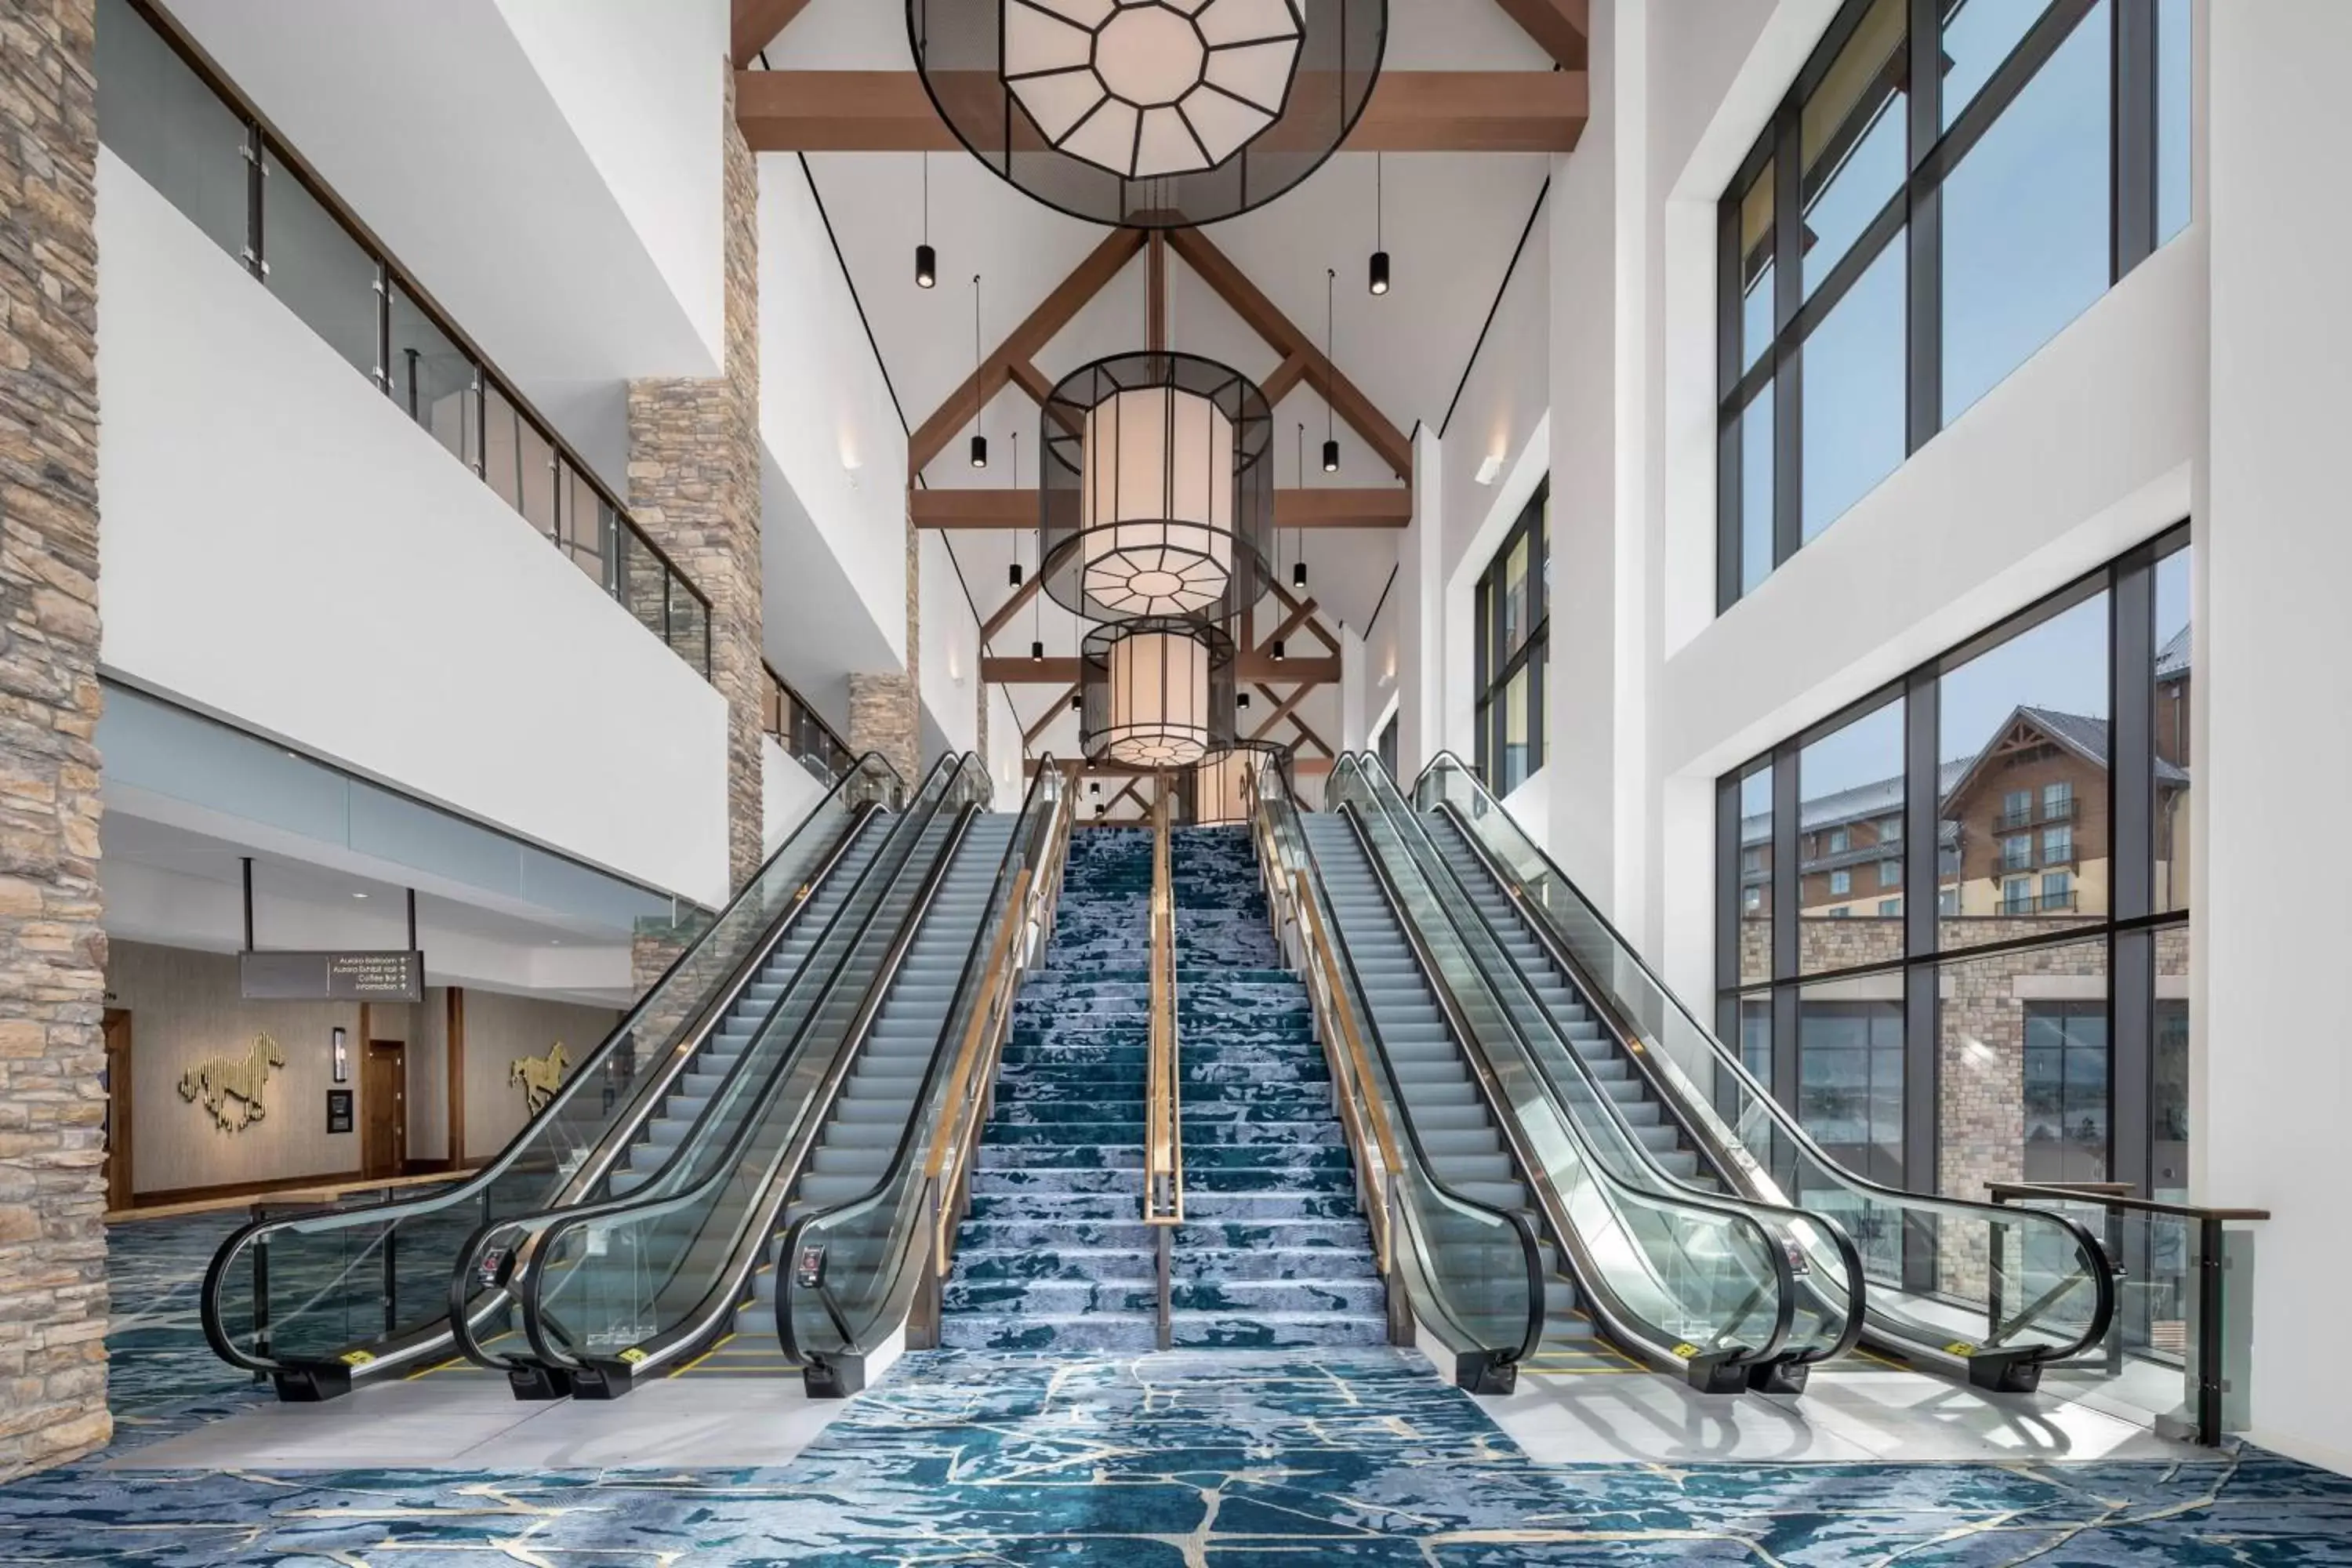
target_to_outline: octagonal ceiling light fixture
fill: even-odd
[[[1041,411],[1040,560],[1045,591],[1055,602],[1087,621],[1148,616],[1228,620],[1265,593],[1265,551],[1272,531],[1271,412],[1260,389],[1244,375],[1200,355],[1145,351],[1113,356],[1079,368],[1055,384]]]
[[[1189,768],[1234,743],[1234,640],[1223,626],[1177,618],[1142,617],[1096,627],[1086,636],[1081,647],[1081,749],[1089,761],[1152,769]]]
[[[971,153],[1013,184],[1058,210],[1099,223],[1148,227],[1192,226],[1234,216],[1270,201],[1310,174],[1344,141],[1368,101],[1385,47],[1388,0],[908,0],[908,25],[919,72],[944,121]]]

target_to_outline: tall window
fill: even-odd
[[[1544,690],[1548,651],[1549,573],[1549,481],[1538,489],[1510,530],[1478,584],[1475,597],[1477,720],[1476,764],[1488,787],[1498,796],[1509,795],[1543,765],[1546,755]]]
[[[2024,361],[2189,220],[2189,0],[1847,0],[1722,200],[1719,210],[1719,608],[1728,608]]]
[[[1993,1180],[2106,1180],[2176,1195],[2189,1185],[2189,804],[2194,638],[2189,620],[2191,550],[2185,524],[2119,558],[1719,780],[1718,1020],[1723,1035],[1771,1063],[1771,1089],[1853,1168],[1911,1188],[1979,1199]],[[1927,1235],[1884,1241],[1921,1252],[1893,1258],[1869,1241],[1873,1270],[1980,1301],[1983,1260],[1938,1254]],[[1899,869],[1894,881],[1849,879],[1847,868],[1864,858]]]

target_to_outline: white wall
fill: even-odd
[[[100,373],[109,391],[100,479],[106,498],[104,667],[113,673],[598,866],[691,899],[716,903],[724,893],[724,706],[718,694],[110,153],[100,163]]]
[[[2209,493],[2198,548],[2204,595],[2197,606],[2199,820],[2195,942],[2204,967],[2198,1043],[2203,1053],[2193,1177],[2200,1201],[2271,1208],[2273,1218],[2255,1228],[2253,1440],[2352,1473],[2352,1367],[2315,1349],[2315,1326],[2336,1323],[2352,1288],[2340,1204],[2342,1147],[2352,1110],[2352,1064],[2335,1020],[2333,984],[2352,939],[2339,836],[2321,832],[2285,877],[2275,861],[2279,834],[2340,820],[2352,746],[2343,700],[2343,585],[2352,575],[2352,539],[2343,525],[2344,365],[2352,358],[2352,310],[2339,261],[2352,239],[2352,216],[2329,197],[2321,170],[2352,132],[2352,110],[2326,64],[2352,50],[2352,9],[2320,0],[2274,0],[2271,5],[2210,6],[2209,205],[2211,237],[2211,398]]]
[[[762,767],[763,854],[772,854],[824,796],[827,787],[789,753],[772,737],[761,736]]]
[[[905,576],[906,436],[800,160],[788,154],[760,156],[761,423],[762,437],[787,495],[763,486],[768,641],[780,673],[815,685],[837,683],[842,673],[905,668]],[[810,666],[835,646],[850,646],[862,661],[819,671]]]
[[[718,195],[724,8],[712,0],[448,0],[424,12],[360,0],[177,0],[169,9],[527,395],[641,376],[717,374],[719,367]]]
[[[724,357],[722,143],[730,34],[729,5],[719,0],[494,0],[501,14],[716,363]]]
[[[926,530],[919,542],[919,692],[924,710],[938,728],[938,738],[947,750],[972,750],[978,742],[978,622],[942,532]]]

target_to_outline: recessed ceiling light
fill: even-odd
[[[362,891],[354,891],[352,895],[352,898],[358,900],[365,900],[370,896],[367,892]]]

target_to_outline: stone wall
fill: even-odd
[[[20,0],[0,10],[0,1477],[95,1449],[110,1436],[105,1385],[102,975],[107,952],[99,896],[98,574],[94,24],[91,0]]]
[[[761,864],[763,819],[761,736],[766,682],[761,643],[762,607],[758,420],[757,168],[735,120],[730,72],[723,128],[725,221],[725,356],[721,376],[633,381],[628,394],[630,506],[635,521],[711,603],[711,679],[729,704],[728,814],[730,887],[740,887]]]
[[[920,578],[919,538],[909,513],[905,525],[904,595],[906,660],[905,672],[854,673],[849,677],[849,726],[846,740],[852,752],[861,755],[869,751],[878,752],[898,770],[910,793],[919,785],[921,724],[919,679],[920,643],[919,609]],[[983,723],[985,682],[976,682],[982,689]]]

